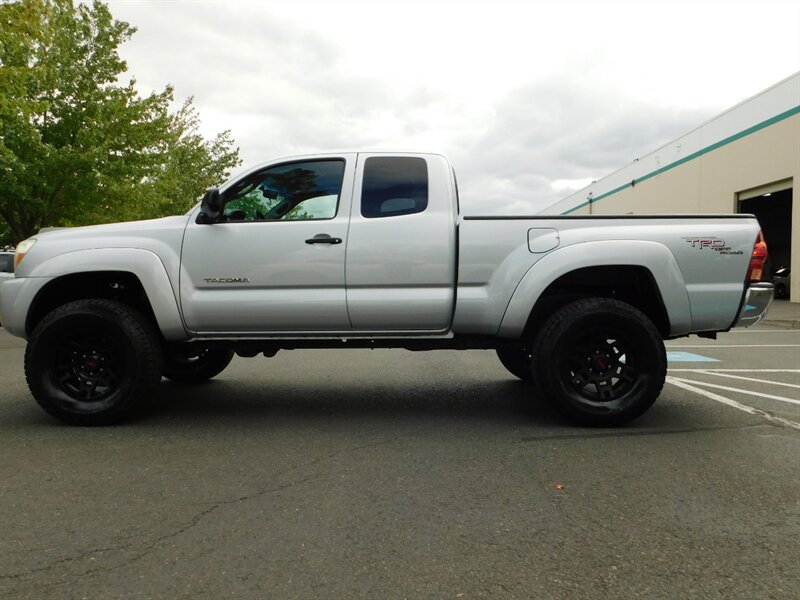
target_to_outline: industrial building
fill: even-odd
[[[723,213],[752,213],[758,217],[769,247],[771,269],[800,265],[800,202],[793,200],[793,191],[800,181],[800,76],[799,72],[713,118],[687,134],[580,190],[545,210],[543,214],[577,215]],[[795,274],[788,289],[791,302],[800,302],[800,274]]]

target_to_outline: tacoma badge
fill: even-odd
[[[247,277],[223,277],[219,278],[204,278],[205,283],[217,283],[221,284],[234,283],[251,283]]]

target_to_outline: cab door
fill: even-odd
[[[236,332],[269,333],[349,331],[350,327],[346,304],[344,264],[355,157],[348,154],[334,157],[311,158],[275,164],[249,173],[220,191],[224,207],[220,221],[210,224],[196,224],[194,215],[186,228],[181,257],[180,300],[187,327],[192,331],[213,333]]]
[[[391,154],[358,154],[347,254],[346,274],[348,309],[354,330],[444,332],[450,327],[454,307],[456,268],[456,212],[452,172],[446,160],[439,155]]]

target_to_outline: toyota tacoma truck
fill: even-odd
[[[753,215],[633,216],[486,216],[461,214],[454,171],[444,156],[426,153],[353,152],[290,157],[263,164],[208,192],[188,214],[144,221],[43,231],[16,246],[15,275],[0,286],[0,317],[7,332],[27,339],[25,373],[32,396],[50,414],[70,424],[99,425],[122,420],[155,395],[162,376],[179,383],[196,384],[218,375],[235,356],[273,355],[281,349],[318,348],[493,349],[509,373],[530,384],[530,397],[546,400],[570,420],[590,426],[617,426],[639,417],[654,403],[664,385],[667,363],[663,340],[694,334],[710,338],[733,327],[756,324],[765,314],[774,294],[771,284],[760,282],[767,249]]]

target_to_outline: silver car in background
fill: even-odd
[[[0,280],[13,277],[14,275],[14,258],[15,254],[13,249],[5,249],[0,250]]]
[[[772,274],[772,282],[774,286],[775,294],[775,298],[789,298],[790,282],[790,273],[791,271],[789,267],[780,267]]]

